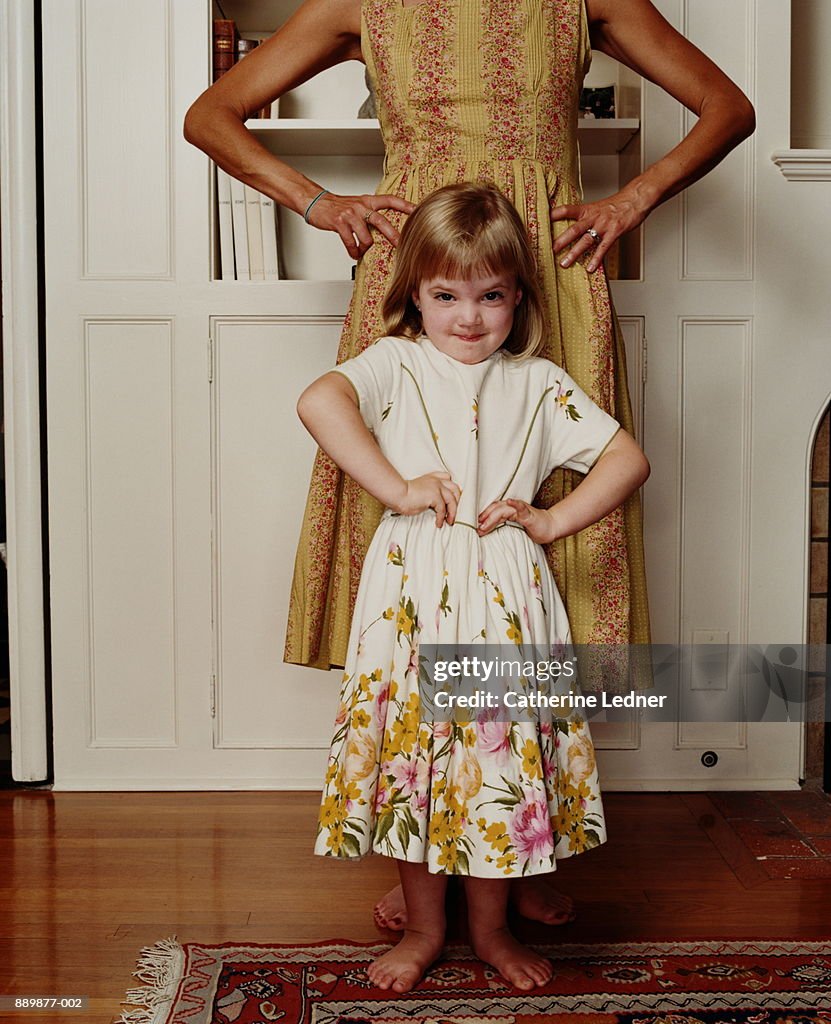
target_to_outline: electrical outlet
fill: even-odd
[[[726,691],[728,687],[728,650],[729,634],[728,630],[696,629],[693,633],[692,668],[690,682],[690,689],[696,691]]]

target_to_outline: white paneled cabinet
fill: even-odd
[[[301,387],[332,364],[350,289],[347,263],[335,238],[319,236],[289,212],[280,217],[287,280],[265,284],[217,281],[210,163],[181,138],[184,112],[208,82],[211,11],[207,0],[61,0],[44,20],[49,533],[56,788],[316,788],[320,781],[341,675],[283,665],[282,654],[289,583],[314,448],[293,413]],[[656,213],[646,229],[642,280],[620,281],[615,290],[627,342],[636,418],[654,468],[646,489],[647,549],[656,640],[685,643],[695,628],[728,628],[732,641],[756,640],[778,598],[770,594],[756,629],[752,599],[758,554],[753,545],[754,388],[771,358],[771,340],[758,331],[755,316],[759,152],[751,143],[732,156],[710,180]],[[633,722],[598,735],[607,786],[695,788],[794,784],[799,774],[799,730],[794,726],[759,744],[751,732],[727,737],[717,771],[700,765],[703,736],[686,742],[677,730],[642,730]],[[785,2],[764,4],[764,24],[757,25],[757,0],[730,5],[730,31],[724,30],[725,7],[714,0],[661,0],[665,14],[699,38],[751,93],[761,39],[788,34]],[[331,153],[335,128],[273,130],[270,143],[302,154],[293,162],[336,188],[349,181],[368,189],[381,166],[370,128],[351,128],[365,139],[349,156]],[[684,120],[676,103],[647,86],[641,144],[650,161],[677,142]],[[799,615],[783,614],[781,639],[799,643]],[[768,74],[788,78],[785,58]]]

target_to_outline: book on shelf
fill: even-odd
[[[232,210],[233,242],[236,270],[236,279],[246,281],[250,280],[245,188],[244,184],[235,178],[231,178]]]
[[[244,38],[240,36],[234,21],[230,19],[213,19],[213,70],[212,81],[215,82],[236,63],[255,49],[264,40],[257,38]],[[276,115],[276,107],[270,103],[251,116],[266,119]]]
[[[220,280],[263,281],[275,281],[281,278],[276,205],[273,199],[238,181],[217,166],[216,170],[217,186],[216,190],[219,248]]]
[[[280,279],[279,264],[279,251],[277,239],[277,227],[276,206],[273,199],[261,194],[260,204],[261,216],[264,277],[266,281],[274,281]]]
[[[251,281],[261,281],[265,280],[264,272],[262,222],[260,193],[248,185],[244,185],[245,201],[249,276]]]
[[[237,43],[238,37],[235,22],[229,19],[214,19],[213,24],[213,78],[214,82],[237,61]]]
[[[225,171],[216,166],[217,210],[219,233],[220,263],[220,280],[235,280],[236,276],[233,237],[233,220],[231,190],[231,178]]]

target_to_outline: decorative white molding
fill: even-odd
[[[747,643],[750,611],[750,492],[752,413],[751,392],[753,348],[753,317],[719,317],[679,317],[679,365],[681,369],[679,396],[679,419],[681,427],[679,438],[678,460],[682,468],[679,505],[682,528],[681,544],[682,562],[679,577],[680,609],[678,634],[687,643],[693,639],[686,631],[689,625],[685,613],[685,567],[688,562],[684,530],[688,483],[686,473],[689,412],[687,386],[687,356],[691,342],[690,332],[696,328],[738,329],[742,334],[739,341],[741,357],[741,393],[735,397],[741,408],[741,463],[743,471],[740,487],[740,503],[737,517],[740,523],[740,536],[738,540],[738,577],[741,581],[740,604],[736,611],[735,627],[738,634],[730,642]]]
[[[87,749],[169,749],[179,747],[178,627],[176,619],[175,420],[174,383],[175,319],[162,316],[92,316],[83,318],[83,401],[85,413],[84,459],[85,491],[85,662],[87,734]],[[129,681],[135,649],[134,623],[142,612],[146,623],[147,594],[132,607],[125,601],[112,618],[113,601],[109,606],[96,575],[136,575],[136,552],[124,544],[123,565],[113,559],[113,539],[119,534],[98,522],[98,499],[109,486],[111,500],[115,465],[138,481],[146,468],[130,460],[130,452],[151,443],[143,433],[147,425],[137,416],[130,422],[134,430],[124,429],[124,422],[108,423],[107,394],[118,378],[105,381],[95,375],[96,364],[105,350],[138,346],[129,329],[142,329],[141,364],[148,374],[155,369],[168,378],[155,387],[160,409],[146,404],[146,421],[168,427],[157,435],[160,476],[166,477],[167,494],[158,483],[154,494],[160,527],[152,537],[157,559],[146,568],[164,578],[164,590],[159,586],[159,610],[158,632],[151,632],[154,648],[162,654],[145,686],[122,687],[121,698],[124,708],[117,728],[101,723],[100,704],[117,691],[113,667]],[[135,697],[138,705],[150,700],[154,704],[157,735],[125,734],[120,727],[134,719],[128,702]],[[124,376],[122,399],[145,409],[142,378],[134,371],[132,378]],[[114,426],[113,435],[118,438],[118,455],[105,449],[106,426]],[[125,495],[123,527],[138,536],[137,522],[130,531],[128,508],[134,504]],[[114,622],[122,647],[113,658]],[[161,553],[167,546],[170,562],[164,566]],[[127,351],[121,357],[123,368],[129,367]],[[169,465],[160,462],[169,454]],[[147,518],[136,510],[136,517]],[[154,338],[153,329],[161,329]]]
[[[320,775],[291,776],[273,773],[266,776],[205,776],[190,777],[183,773],[175,777],[139,775],[121,776],[103,771],[94,775],[73,774],[63,777],[54,790],[61,792],[189,792],[210,791],[214,792],[245,791],[278,792],[320,791]],[[789,779],[777,778],[707,778],[705,788],[700,777],[668,778],[665,774],[656,777],[611,779],[604,776],[603,792],[700,792],[704,789],[710,791],[799,790],[799,784]]]
[[[19,782],[43,782],[48,775],[42,539],[38,339],[37,244],[34,34],[34,0],[10,0],[0,6],[0,222],[2,226],[2,254],[5,446],[12,751],[12,776]]]
[[[127,42],[136,33],[131,23],[129,0],[80,0],[78,5],[79,87],[80,221],[82,228],[83,279],[107,281],[170,280],[174,279],[173,198],[174,167],[172,141],[180,132],[174,122],[172,70],[174,66],[171,0],[156,0],[143,6],[144,31],[159,42],[150,52],[132,49]],[[142,71],[150,58],[156,60],[161,97],[128,89],[117,92],[113,65],[101,67],[103,54],[118,54],[128,77],[141,59]],[[95,219],[103,198],[113,193],[124,199],[109,219]],[[156,118],[151,122],[136,117],[136,107],[149,105],[156,104]],[[141,161],[141,154],[154,153],[154,165]],[[109,18],[110,33],[101,18],[105,10]],[[112,36],[113,24],[119,26],[119,38]],[[113,228],[113,219],[122,227],[117,233]],[[155,182],[156,189],[148,188],[147,181]],[[103,121],[108,120],[109,127],[104,132]]]
[[[227,624],[232,612],[223,607],[223,596],[227,593],[221,570],[228,557],[225,536],[228,515],[224,503],[231,488],[223,479],[223,424],[227,428],[232,421],[233,408],[224,404],[235,400],[231,381],[226,384],[226,373],[223,369],[239,341],[227,332],[236,327],[263,329],[270,345],[280,346],[295,339],[293,334],[285,334],[286,328],[334,328],[330,352],[334,353],[344,316],[290,314],[270,316],[212,316],[209,321],[212,344],[210,377],[212,382],[211,411],[213,549],[212,554],[213,648],[214,698],[213,746],[214,750],[325,751],[329,748],[328,734],[314,736],[312,732],[298,731],[289,736],[279,716],[279,706],[258,712],[273,716],[273,736],[245,735],[238,722],[229,726],[229,708],[241,699],[233,680],[234,654],[228,652],[224,639],[235,632]],[[340,686],[340,676],[335,672],[334,687]],[[291,562],[285,569],[291,573]]]
[[[774,152],[770,158],[788,181],[831,181],[831,149],[791,149]]]

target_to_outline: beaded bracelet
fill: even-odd
[[[303,216],[304,221],[308,224],[310,223],[309,218],[309,214],[314,206],[324,195],[329,194],[329,190],[324,188],[311,200],[306,209]]]

